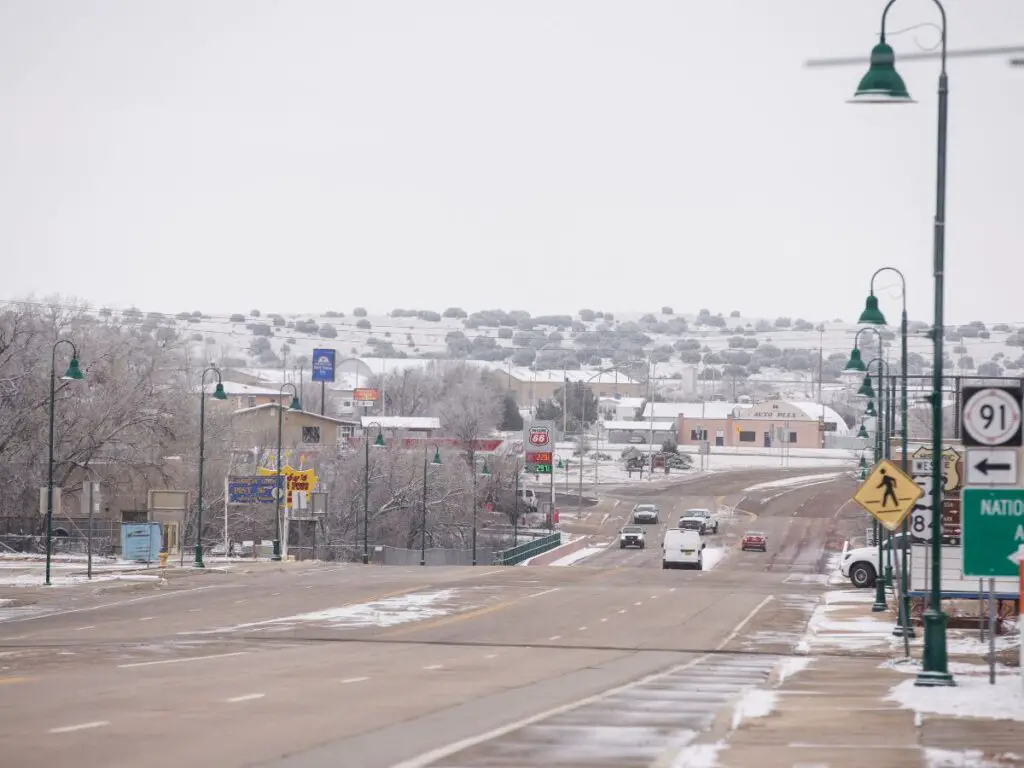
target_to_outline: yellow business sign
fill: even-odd
[[[871,514],[886,528],[890,531],[896,530],[924,493],[920,487],[894,463],[888,460],[883,460],[876,465],[854,495],[853,500]]]
[[[315,489],[318,479],[314,469],[296,470],[288,466],[283,466],[280,473],[286,477],[287,489],[286,506],[293,507],[293,492],[298,491],[310,492]],[[276,475],[276,470],[259,468],[257,472],[261,475]]]

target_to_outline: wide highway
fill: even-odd
[[[12,600],[0,621],[0,736],[4,767],[273,766],[277,768],[385,768],[497,766],[651,766],[667,759],[689,735],[715,727],[717,714],[742,691],[762,684],[783,655],[791,652],[826,581],[826,558],[863,519],[847,503],[856,483],[846,474],[808,469],[739,471],[602,490],[600,501],[564,526],[605,549],[569,567],[407,567],[258,563],[203,570],[169,570],[161,583],[110,582],[51,589],[0,588],[0,599]],[[661,528],[695,505],[717,509],[723,521],[721,533],[708,539],[715,566],[703,572],[660,569]],[[616,535],[637,502],[657,503],[662,511],[661,526],[649,526],[648,550],[619,550]],[[739,535],[748,527],[768,533],[768,553],[740,553]]]

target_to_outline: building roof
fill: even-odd
[[[231,381],[225,380],[222,382],[225,394],[232,396],[266,396],[281,397],[282,395],[279,388],[272,388],[263,386],[243,384]],[[216,382],[208,382],[204,389],[207,394],[213,394],[216,388]],[[290,396],[290,392],[286,393]]]
[[[358,421],[342,419],[327,416],[316,413],[302,410],[297,412],[305,416],[338,424],[350,426],[358,426]],[[235,410],[232,415],[236,416],[250,414],[266,409],[280,409],[288,411],[282,404],[276,403],[267,403],[262,405]]]
[[[826,423],[836,423],[835,435],[847,435],[851,433],[843,417],[831,408],[822,404],[811,401],[787,401],[792,405],[807,413],[809,417],[816,420],[824,416]]]
[[[587,370],[539,370],[535,371],[528,368],[516,367],[506,368],[495,368],[499,371],[503,370],[521,383],[539,382],[544,383],[562,383],[566,380],[573,383],[579,382],[605,385],[618,383],[619,385],[632,386],[639,383],[622,373],[608,372],[599,372]]]
[[[734,403],[715,401],[691,402],[686,403],[676,402],[661,402],[649,403],[644,409],[643,418],[651,418],[653,408],[653,416],[656,420],[675,419],[681,416],[688,419],[698,418],[715,419],[725,419],[732,415],[736,408],[750,407]]]
[[[607,420],[602,423],[603,429],[609,431],[634,431],[649,432],[651,429],[651,421],[646,421]],[[671,421],[654,421],[653,426],[653,431],[657,432],[670,431],[674,432],[676,428],[675,422]]]
[[[646,401],[644,397],[624,397],[602,396],[598,399],[600,404],[613,404],[619,407],[632,408],[637,409],[643,407]]]
[[[412,417],[390,416],[361,416],[361,424],[363,428],[379,425],[383,429],[431,430],[440,429],[440,420],[436,417]]]

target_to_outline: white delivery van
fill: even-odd
[[[706,545],[697,530],[669,529],[664,534],[662,564],[663,569],[674,568],[695,568],[699,570],[703,570],[703,550]]]

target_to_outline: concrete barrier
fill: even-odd
[[[571,542],[551,550],[543,554],[533,558],[528,562],[528,566],[538,566],[549,565],[554,562],[587,546],[590,537],[581,537]]]

